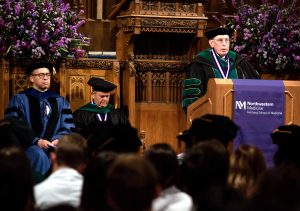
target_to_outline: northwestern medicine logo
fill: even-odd
[[[264,103],[259,102],[243,101],[235,101],[235,109],[244,110],[264,110],[264,108],[269,107],[274,107],[274,103],[272,102],[262,102]]]
[[[246,101],[240,100],[236,100],[235,103],[235,109],[238,110],[245,110],[250,111],[248,110],[257,111],[264,111],[265,109],[269,110],[267,109],[274,107],[274,103],[270,103],[264,102],[263,103],[257,102]]]
[[[275,103],[271,102],[255,102],[239,100],[236,100],[235,103],[235,108],[236,112],[238,110],[245,112],[244,111],[248,114],[255,115],[283,115],[283,112],[281,111],[277,111],[277,109],[279,108],[275,107]]]
[[[246,101],[236,101],[236,104],[235,109],[239,109],[242,110],[240,109],[246,110]]]

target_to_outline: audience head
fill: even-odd
[[[138,211],[149,210],[151,209],[152,201],[158,194],[157,191],[157,185],[158,180],[156,171],[152,164],[146,159],[136,154],[124,154],[118,156],[114,162],[109,168],[107,176],[108,180],[107,184],[108,188],[108,204],[112,210],[125,211]]]
[[[220,115],[210,114],[206,114],[192,121],[192,124],[188,131],[184,131],[183,135],[179,136],[178,138],[184,141],[187,145],[189,147],[196,143],[203,141],[203,140],[216,139],[220,141],[227,147],[231,141],[235,138],[238,130],[238,127],[229,117]]]
[[[224,145],[217,140],[210,140],[206,141],[203,141],[197,144],[189,150],[186,153],[181,166],[181,179],[180,188],[192,196],[194,205],[196,210],[233,211],[239,211],[246,210],[248,204],[244,196],[239,192],[229,187],[226,182],[227,180],[229,169],[229,154]]]
[[[1,210],[17,210],[15,211],[33,210],[34,201],[33,192],[33,177],[30,163],[22,149],[14,147],[8,147],[0,149],[0,190],[1,206]]]
[[[86,160],[87,162],[87,146],[86,139],[80,135],[75,133],[72,134],[64,135],[60,137],[59,142],[57,146],[52,154],[52,160],[56,160],[53,163],[54,167],[65,166],[66,166],[82,171],[85,166]]]
[[[251,210],[260,211],[270,210],[275,211],[295,211],[299,210],[300,206],[300,202],[299,198],[300,194],[300,174],[299,169],[292,166],[285,166],[281,165],[283,166],[278,166],[272,169],[267,170],[258,181],[257,185],[253,193],[252,198],[252,204],[253,206]]]
[[[240,145],[236,150],[231,156],[230,163],[230,170],[228,180],[228,184],[234,188],[241,191],[245,196],[250,197],[252,191],[259,177],[263,174],[266,169],[266,164],[264,156],[261,150],[255,146],[251,145]]]
[[[27,123],[21,120],[14,118],[6,118],[0,121],[0,141],[1,139],[0,145],[0,149],[5,147],[12,146],[20,147],[24,149],[31,145],[34,138],[34,133]]]
[[[229,154],[227,150],[223,144],[216,140],[210,140],[208,141],[203,141],[195,145],[194,147],[187,151],[182,163],[181,168],[181,183],[182,189],[188,193],[192,196],[194,200],[205,191],[213,186],[225,186],[226,184],[229,168]]]
[[[164,189],[176,184],[178,179],[179,168],[179,164],[178,164],[176,152],[174,150],[169,144],[165,143],[158,143],[160,144],[155,144],[151,146],[145,151],[144,156],[153,164],[157,171],[159,176],[159,181],[162,188]]]
[[[300,156],[299,152],[300,142],[300,126],[296,125],[284,125],[279,127],[271,133],[271,136],[273,140],[273,143],[277,145],[278,146],[278,150],[276,152],[274,156],[274,162],[276,166],[283,164],[284,165],[291,165],[296,166],[299,170],[300,168]]]
[[[106,191],[107,179],[106,175],[109,167],[117,157],[117,153],[109,151],[103,151],[97,153],[91,157],[88,163],[84,173],[84,181],[81,199],[81,209],[85,211],[90,211],[107,210],[106,201]]]
[[[95,129],[94,131],[96,131],[92,136],[88,137],[88,145],[90,153],[91,154],[95,153],[99,151],[112,151],[120,153],[136,153],[139,151],[140,147],[142,144],[138,134],[138,130],[135,128],[127,124],[120,124],[112,127],[108,127],[106,130],[99,130]]]

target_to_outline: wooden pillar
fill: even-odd
[[[166,78],[165,76],[166,83],[165,87],[167,87],[166,92],[166,100],[165,98],[166,102],[166,103],[170,103],[170,72],[166,72]]]
[[[80,13],[78,12],[82,10],[86,12],[84,13],[80,16],[80,18],[85,19],[87,14],[86,13],[87,10],[85,0],[78,0],[78,9],[77,13]]]
[[[97,17],[95,18],[99,19],[103,19],[103,0],[97,0],[97,11],[96,9],[97,13]]]
[[[152,87],[153,89],[152,84],[152,74],[153,76],[152,72],[148,71],[147,74],[147,84],[146,82],[147,86],[146,88],[147,92],[146,90],[147,96],[146,94],[147,98],[147,102],[150,103],[152,103],[153,98],[152,100],[153,93],[152,90],[153,90]]]
[[[0,97],[0,118],[1,120],[4,116],[4,113],[8,103],[9,99],[9,62],[3,57],[1,57],[0,76],[0,88],[1,92]]]
[[[116,86],[117,84],[116,92],[115,90],[114,99],[115,107],[118,108],[120,107],[120,96],[119,94],[121,90],[120,85],[120,63],[119,61],[115,61],[113,62],[113,66],[112,70],[113,72],[112,76],[113,76],[112,81]]]

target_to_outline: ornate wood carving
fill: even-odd
[[[175,14],[176,10],[176,4],[169,2],[161,2],[161,11],[162,11],[170,12],[171,15],[172,13]]]
[[[26,74],[22,73],[18,74],[14,73],[13,76],[12,87],[13,85],[12,89],[12,93],[10,94],[14,95],[17,94],[17,93],[25,90],[26,89],[30,86],[30,83],[28,81],[28,76]]]
[[[153,1],[145,0],[136,1],[126,1],[131,3],[127,11],[123,11],[118,17],[118,27],[124,32],[134,32],[134,34],[139,34],[142,32],[153,32],[176,33],[196,33],[197,36],[202,36],[201,30],[204,30],[206,27],[206,21],[207,19],[204,15],[202,6],[201,1],[187,1],[183,2],[178,0],[176,1],[161,1],[157,0]]]
[[[74,59],[67,59],[64,64],[66,69],[85,69],[104,70],[113,70],[117,73],[119,73],[120,69],[123,70],[126,68],[126,61],[122,61],[109,59],[82,59],[78,60]]]
[[[147,10],[152,11],[150,10],[154,11],[158,10],[158,1],[142,1],[141,5],[141,9],[143,10]]]
[[[172,72],[177,71],[183,71],[184,68],[187,64],[187,62],[183,62],[161,61],[156,60],[152,61],[143,61],[135,60],[134,65],[136,70],[137,69],[139,71],[168,71]]]
[[[135,90],[136,102],[146,102],[147,100],[147,92],[146,94],[147,89],[146,89],[148,82],[147,77],[147,73],[145,72],[139,72],[136,74],[135,81]]]
[[[159,0],[153,1],[145,0],[141,0],[139,6],[136,2],[136,7],[140,6],[140,14],[164,15],[175,15],[179,14],[184,15],[192,15],[196,16],[199,15],[199,10],[197,10],[197,4],[203,1],[186,1],[182,2],[181,0],[173,1],[157,1]]]
[[[195,19],[184,19],[176,18],[174,17],[173,19],[160,17],[156,18],[152,17],[138,17],[134,18],[130,18],[120,19],[118,26],[126,33],[130,32],[134,32],[136,28],[138,32],[138,33],[143,32],[154,32],[177,33],[195,33],[199,30],[204,30],[206,27],[206,22],[205,17],[203,20]],[[136,25],[136,20],[140,20],[140,24]]]
[[[173,72],[175,73],[170,73],[169,81],[170,93],[170,102],[181,102],[182,90],[182,81],[184,80],[185,76],[185,72],[181,72],[179,73]]]
[[[151,84],[152,92],[152,102],[165,102],[166,100],[166,88],[169,88],[167,87],[166,86],[166,72],[153,72]]]
[[[92,77],[98,77],[103,78],[110,81],[118,86],[117,90],[115,90],[114,98],[115,106],[119,106],[120,89],[119,74],[122,68],[125,69],[127,64],[116,59],[67,59],[62,65],[61,71],[59,73],[61,81],[60,88],[60,94],[68,99],[70,103],[71,107],[73,111],[88,102],[90,102],[91,88],[87,83],[88,79]]]
[[[179,12],[188,13],[195,13],[196,9],[196,5],[195,4],[185,3],[179,3],[179,9],[178,7]]]
[[[75,101],[84,101],[86,99],[85,92],[86,84],[85,77],[83,76],[70,76],[69,81],[70,79],[70,92],[69,90],[70,96],[70,101],[74,102]]]
[[[135,77],[136,85],[135,89],[136,97],[136,102],[149,102],[172,103],[180,103],[181,99],[182,81],[184,78],[184,72],[165,72],[159,71],[161,72],[153,71],[140,71],[136,73],[136,79]],[[150,92],[146,91],[150,89]]]
[[[84,69],[89,69],[87,68],[94,69],[108,70],[112,69],[113,65],[113,60],[107,60],[97,59],[91,60],[93,59],[83,60],[67,59],[65,64],[66,68]]]

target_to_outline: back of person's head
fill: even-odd
[[[30,163],[22,149],[14,147],[8,147],[0,150],[0,190],[1,206],[1,210],[14,210],[18,211],[29,210],[33,210],[34,199],[33,194],[33,177]]]
[[[292,166],[279,166],[272,169],[267,170],[262,176],[259,180],[255,189],[252,196],[252,203],[253,207],[252,210],[261,211],[269,210],[276,211],[298,211],[300,207],[300,202],[299,198],[300,194],[300,170]]]
[[[108,203],[112,210],[125,211],[137,211],[150,210],[151,208],[152,201],[157,195],[157,188],[158,182],[157,173],[154,167],[151,162],[144,158],[136,154],[123,154],[118,156],[114,163],[110,167],[107,174],[108,182],[107,181],[108,189]]]
[[[223,144],[216,140],[210,140],[208,141],[203,141],[195,145],[194,147],[187,151],[180,168],[181,169],[180,182],[181,188],[192,196],[194,200],[205,191],[213,186],[225,186],[229,170],[229,154],[227,150]]]
[[[197,211],[249,211],[249,203],[242,193],[230,187],[222,186],[214,186],[206,191],[198,200],[195,204],[194,202]]]
[[[84,181],[81,198],[81,203],[80,208],[85,211],[90,211],[107,210],[105,195],[106,193],[107,178],[106,177],[107,171],[109,167],[117,157],[117,153],[109,151],[102,151],[104,152],[99,152],[95,154],[90,158],[84,173]]]
[[[151,146],[145,151],[144,156],[154,164],[154,166],[158,172],[160,185],[161,185],[163,189],[164,189],[171,186],[176,184],[177,182],[179,170],[179,166],[176,153],[172,147],[169,144],[165,143],[159,143]]]
[[[276,152],[274,156],[274,162],[276,166],[283,165],[292,165],[300,169],[300,157],[299,150],[298,150],[300,146],[300,126],[296,125],[282,125],[284,126],[280,126],[270,134],[273,140],[274,141],[272,142],[278,146],[278,150]]]
[[[6,118],[0,121],[0,141],[1,139],[0,145],[0,149],[5,147],[12,146],[20,147],[24,149],[30,145],[31,145],[34,138],[34,133],[27,123],[23,121],[16,118]]]
[[[253,189],[255,184],[259,178],[264,172],[266,169],[266,162],[263,154],[261,150],[257,147],[253,145],[240,145],[236,150],[231,156],[230,161],[230,170],[228,178],[228,184],[244,193],[248,197],[251,193]]]
[[[55,149],[55,155],[57,164],[63,166],[63,165],[76,169],[87,161],[87,146],[86,139],[80,135],[75,133],[67,135],[60,136],[59,143],[58,143],[56,148]]]
[[[130,125],[126,124],[118,124],[118,125],[111,127],[110,127],[105,130],[95,130],[94,134],[88,138],[88,142],[90,154],[101,151],[112,151],[120,153],[137,153],[139,150],[142,143],[139,137],[138,130]]]

